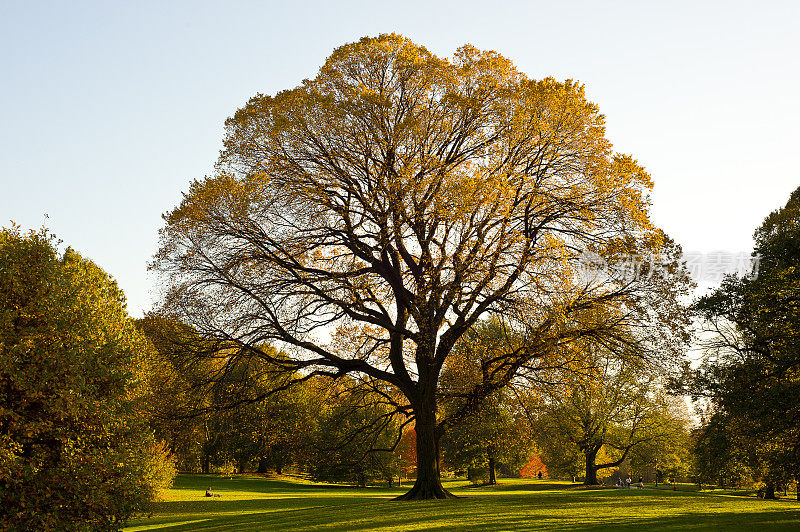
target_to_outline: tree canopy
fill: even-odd
[[[725,472],[748,466],[754,477],[763,481],[767,494],[773,494],[776,486],[785,485],[793,479],[797,483],[800,500],[800,403],[797,399],[800,395],[800,322],[800,188],[791,194],[786,205],[770,214],[756,231],[754,253],[759,267],[748,276],[728,276],[717,290],[699,300],[696,309],[714,335],[706,346],[709,355],[699,370],[693,372],[689,390],[696,395],[709,397],[712,409],[700,439],[705,478],[722,477]],[[732,449],[713,443],[726,440]]]
[[[535,367],[552,348],[590,334],[614,344],[620,325],[649,333],[635,337],[642,349],[681,338],[684,322],[678,298],[687,288],[667,237],[649,221],[650,175],[630,156],[614,152],[605,135],[603,116],[575,81],[531,80],[501,55],[463,45],[450,60],[442,58],[394,33],[337,47],[314,78],[274,96],[257,95],[226,122],[227,134],[215,174],[194,182],[178,207],[167,214],[154,267],[164,274],[169,285],[163,308],[227,350],[231,364],[261,357],[295,375],[359,376],[391,385],[397,414],[415,421],[417,481],[405,498],[447,497],[439,481],[437,444],[449,422],[438,413],[439,376],[457,341],[483,318],[496,315],[517,341],[503,344],[485,364],[467,403],[478,402]],[[582,276],[586,254],[602,259],[611,268]],[[289,357],[277,359],[263,345],[276,342]],[[332,337],[346,336],[348,349],[340,349]],[[636,271],[621,271],[636,258]]]

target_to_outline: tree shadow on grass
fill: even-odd
[[[518,483],[518,482],[507,484],[501,481],[494,485],[486,485],[468,486],[464,488],[468,490],[477,489],[492,490],[505,492],[522,491],[562,491],[582,489],[582,484],[561,483],[557,482],[535,481],[528,483]]]
[[[693,493],[646,490],[582,490],[571,484],[543,482],[501,484],[480,492],[471,492],[463,486],[457,490],[466,496],[456,500],[399,502],[389,501],[393,490],[377,488],[356,489],[337,485],[306,485],[285,481],[250,479],[259,489],[249,489],[245,477],[239,486],[226,479],[225,489],[253,492],[253,498],[227,499],[205,499],[198,493],[198,500],[161,502],[153,518],[132,525],[170,532],[254,530],[318,530],[327,531],[406,530],[479,530],[494,531],[513,530],[598,531],[605,530],[776,530],[781,531],[800,530],[800,507],[748,500],[717,497]],[[192,489],[190,483],[183,483],[182,489]],[[734,509],[725,508],[729,504],[740,505]]]
[[[224,494],[224,491],[246,491],[260,493],[272,493],[285,492],[289,493],[304,492],[315,492],[331,490],[354,493],[383,492],[392,493],[399,489],[380,486],[357,487],[349,484],[312,483],[306,483],[293,478],[267,478],[256,476],[241,476],[223,477],[216,475],[207,475],[194,474],[190,475],[181,475],[177,478],[173,487],[177,489],[196,490],[203,493],[207,487],[220,486],[219,492]]]
[[[409,529],[426,530],[478,530],[492,532],[509,531],[577,531],[598,532],[608,530],[637,531],[646,530],[664,531],[745,530],[796,531],[800,526],[800,509],[786,511],[776,510],[751,513],[729,512],[689,512],[677,515],[652,518],[620,517],[608,514],[596,517],[554,516],[544,512],[532,515],[522,515],[518,512],[493,511],[487,513],[457,500],[443,502],[410,503],[404,508],[398,504],[390,507],[373,508],[368,512],[343,507],[307,510],[274,515],[257,514],[212,518],[206,521],[170,527],[168,532],[199,532],[253,530],[287,530],[361,531],[386,529],[403,530]]]

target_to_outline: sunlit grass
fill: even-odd
[[[180,475],[173,489],[165,491],[152,517],[136,519],[127,531],[152,530],[175,531],[296,530],[340,531],[349,530],[490,530],[557,530],[564,531],[587,530],[800,530],[800,503],[789,501],[768,501],[685,491],[602,489],[585,490],[568,482],[541,480],[503,479],[498,486],[474,487],[463,481],[448,481],[445,486],[462,498],[453,500],[410,502],[394,502],[389,500],[408,488],[372,488],[358,489],[339,485],[317,484],[294,478],[268,479],[244,476],[228,478],[206,475]],[[220,498],[203,498],[206,486],[221,494]]]

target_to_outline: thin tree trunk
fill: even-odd
[[[796,486],[796,497],[797,501],[800,501],[800,475],[795,476]]]
[[[775,492],[775,485],[772,483],[767,483],[765,489],[764,499],[776,499]]]
[[[206,454],[203,455],[202,463],[201,467],[202,473],[207,474],[210,472],[210,457]]]
[[[488,483],[491,485],[496,485],[495,461],[494,457],[490,457],[488,466],[489,468],[489,479]]]

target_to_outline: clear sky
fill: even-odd
[[[145,266],[156,249],[162,213],[177,205],[190,180],[210,173],[221,145],[224,121],[251,96],[292,87],[313,75],[337,45],[385,32],[400,32],[444,57],[464,43],[501,52],[532,78],[578,79],[586,85],[588,95],[607,116],[608,135],[617,150],[633,154],[654,175],[654,220],[690,252],[749,252],[753,230],[769,212],[783,205],[800,181],[800,2],[594,2],[428,1],[212,2],[195,1],[121,2],[0,0],[0,226],[12,221],[30,229],[46,223],[63,241],[100,265],[118,280],[127,296],[134,317],[150,308],[152,285]]]

